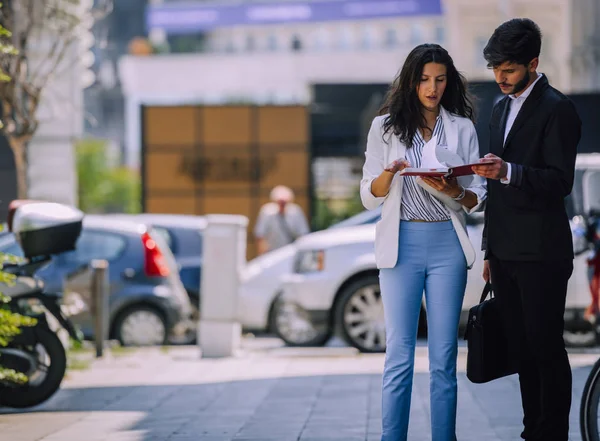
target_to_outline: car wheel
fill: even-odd
[[[200,302],[199,294],[195,293],[192,293],[188,291],[188,296],[191,304],[192,310],[192,315],[191,319],[196,322],[200,319],[200,306],[199,302]]]
[[[299,306],[293,303],[288,302],[284,302],[278,297],[273,304],[273,326],[276,335],[284,341],[286,345],[295,347],[322,346],[326,343],[331,334],[331,328],[329,323],[315,324],[311,321],[307,312]]]
[[[159,311],[154,308],[146,306],[134,306],[121,313],[115,324],[115,334],[117,338],[123,346],[149,346],[166,344],[168,336],[166,321],[163,315]]]
[[[347,343],[363,352],[384,352],[386,347],[385,328],[383,305],[381,298],[378,275],[369,275],[355,281],[346,286],[341,293],[336,308],[336,323],[341,325],[342,333]]]

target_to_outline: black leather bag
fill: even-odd
[[[467,378],[474,383],[485,383],[517,372],[515,361],[509,356],[508,345],[497,300],[494,296],[491,284],[487,283],[483,291],[479,304],[470,308],[465,337],[468,343],[467,368]],[[490,295],[490,299],[485,299]]]

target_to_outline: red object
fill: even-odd
[[[151,277],[169,277],[170,271],[163,254],[158,246],[151,236],[147,232],[142,235],[142,240],[145,253],[144,269],[146,274]]]
[[[494,164],[494,161],[488,160],[454,167],[433,169],[421,168],[407,168],[401,171],[399,175],[406,176],[418,176],[441,177],[457,177],[469,175],[473,175],[474,173],[472,167],[479,165],[490,165]]]
[[[586,310],[584,314],[584,318],[589,319],[594,316],[598,315],[600,311],[600,303],[599,305],[600,297],[600,252],[596,252],[593,258],[588,260],[588,265],[593,267],[593,272],[589,284],[592,301]]]

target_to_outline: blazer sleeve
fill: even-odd
[[[375,118],[372,123],[367,138],[367,144],[365,154],[365,162],[363,168],[363,175],[360,185],[360,195],[362,203],[366,209],[371,210],[376,209],[388,196],[378,197],[374,196],[371,190],[372,182],[383,172],[385,167],[384,160],[384,142],[382,136],[382,118]]]
[[[557,104],[547,123],[544,131],[542,147],[542,157],[546,166],[545,168],[538,168],[511,163],[511,176],[510,185],[528,193],[535,197],[566,197],[571,192],[573,184],[575,163],[577,152],[577,146],[581,137],[581,121],[573,104],[570,100],[564,99]]]
[[[470,209],[464,206],[463,209],[469,214],[483,210],[485,205],[485,201],[487,197],[487,182],[485,178],[474,174],[471,183],[466,189],[474,193],[477,198],[477,203],[474,207]],[[478,162],[480,155],[478,137],[474,125],[470,121],[470,133],[468,149],[468,163],[474,163]]]

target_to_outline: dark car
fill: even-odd
[[[124,345],[151,345],[167,343],[171,339],[177,340],[184,337],[192,326],[192,308],[184,287],[179,277],[177,264],[161,232],[142,223],[100,216],[87,215],[84,219],[82,232],[74,251],[54,256],[49,264],[38,271],[35,275],[42,279],[48,292],[63,292],[65,280],[76,278],[78,273],[85,269],[93,259],[104,259],[109,262],[110,306],[110,337],[117,339]],[[88,307],[70,317],[80,328],[87,339],[93,337],[93,323]],[[0,238],[0,252],[22,256],[22,250],[11,233]],[[81,296],[83,304],[90,305],[91,301],[87,283],[83,283],[77,293]]]
[[[105,215],[112,218],[130,220],[146,224],[163,237],[170,249],[177,263],[180,279],[187,292],[194,311],[194,318],[197,319],[200,299],[200,288],[202,268],[203,234],[207,222],[204,216],[168,214],[154,214],[147,213],[134,215],[118,214]]]

